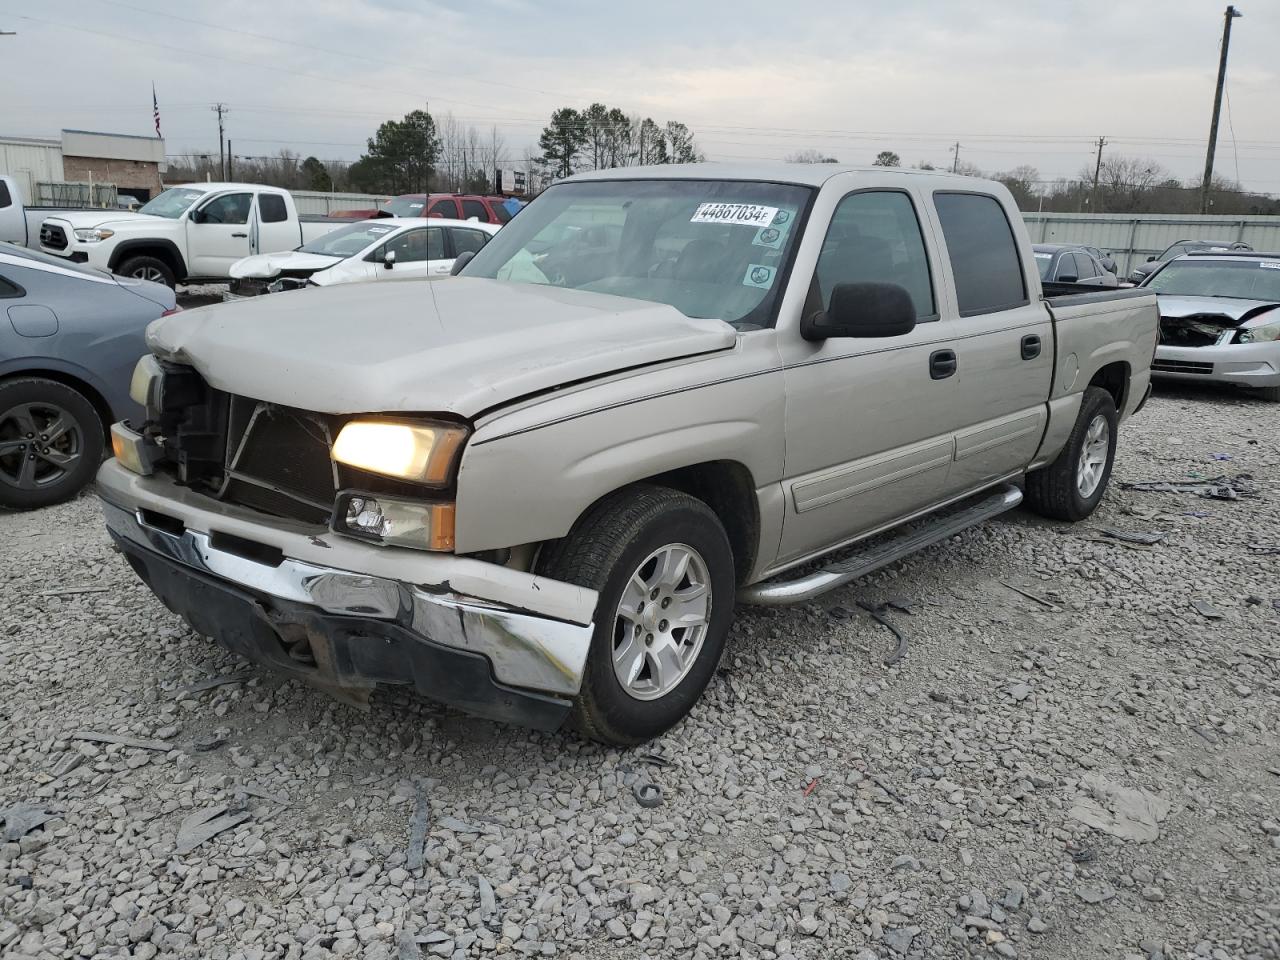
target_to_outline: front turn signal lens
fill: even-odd
[[[467,436],[465,427],[446,424],[366,420],[350,421],[342,427],[333,445],[332,458],[336,462],[382,475],[434,486],[443,486],[448,483],[458,453]]]

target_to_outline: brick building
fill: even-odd
[[[53,199],[51,187],[40,186],[68,183],[114,184],[118,193],[131,195],[143,203],[162,190],[161,175],[165,172],[164,141],[160,138],[63,129],[60,139],[0,137],[0,172],[14,175],[25,189],[30,202]]]

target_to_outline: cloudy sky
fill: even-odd
[[[685,121],[710,159],[781,158],[799,149],[814,148],[848,162],[869,163],[881,149],[895,149],[906,162],[950,163],[950,144],[960,141],[961,158],[991,172],[1030,163],[1046,178],[1073,175],[1091,163],[1096,137],[1108,138],[1107,151],[1153,159],[1181,178],[1198,177],[1202,166],[1225,3],[1214,0],[1124,0],[1114,3],[1073,0],[827,0],[644,0],[186,0],[0,0],[0,29],[18,32],[0,39],[5,91],[0,100],[0,135],[54,135],[64,127],[142,134],[151,133],[151,84],[158,92],[168,153],[217,151],[215,100],[228,104],[227,128],[237,154],[269,154],[283,147],[328,159],[354,160],[379,122],[424,105],[502,135],[510,159],[520,161],[553,108],[599,101],[656,119]],[[1280,2],[1240,0],[1246,17],[1234,22],[1229,79],[1230,125],[1225,109],[1215,170],[1263,192],[1280,193]]]

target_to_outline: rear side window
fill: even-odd
[[[467,220],[471,217],[475,217],[482,222],[489,222],[489,214],[484,204],[478,200],[465,199],[461,202],[463,211],[462,218]]]
[[[994,197],[979,194],[935,193],[935,203],[947,247],[955,282],[960,316],[964,317],[1010,309],[1028,303],[1024,277],[1013,233],[1002,206]]]
[[[10,193],[7,183],[0,179],[0,208],[6,208],[12,203],[12,199]]]
[[[490,238],[484,231],[459,228],[453,228],[451,232],[456,256],[466,252],[478,252]]]
[[[491,209],[498,222],[504,224],[511,219],[511,213],[506,207],[504,203],[491,203]]]
[[[259,209],[261,221],[265,223],[283,222],[287,220],[287,208],[283,197],[275,194],[259,194]]]
[[[431,204],[427,214],[431,216],[455,219],[459,219],[457,204],[452,199],[446,200],[439,200]]]

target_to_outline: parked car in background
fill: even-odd
[[[141,207],[142,203],[135,197],[129,194],[117,194],[116,205],[118,209],[133,211]]]
[[[400,218],[419,217],[470,220],[501,225],[509,221],[513,214],[505,202],[508,198],[490,195],[438,194],[408,194],[395,197],[375,209],[340,211],[343,218],[367,219],[378,217],[396,217]]]
[[[1280,254],[1200,250],[1165,263],[1141,285],[1157,294],[1161,318],[1161,335],[1152,366],[1153,376],[1175,379],[1229,383],[1254,388],[1268,401],[1280,402]]]
[[[87,211],[104,212],[99,208],[49,206],[30,206],[31,198],[25,197],[19,178],[6,174],[0,174],[0,242],[12,243],[33,248],[37,247],[41,223],[46,217],[56,214],[67,214]]]
[[[1117,266],[1112,253],[1093,246],[1085,245],[1080,246],[1092,255],[1102,266],[1107,272],[1118,275]]]
[[[1119,287],[1119,282],[1115,275],[1105,269],[1099,260],[1084,247],[1064,244],[1035,244],[1032,248],[1041,280],[1047,282],[1072,283],[1109,288]]]
[[[0,310],[8,316],[0,317],[0,507],[33,508],[69,499],[91,480],[100,463],[110,423],[127,418],[137,422],[144,409],[130,399],[130,377],[139,357],[145,353],[144,332],[149,322],[177,311],[174,292],[162,285],[113,275],[91,268],[72,264],[7,243],[0,243]]]
[[[1131,283],[1140,284],[1163,264],[1177,257],[1191,252],[1203,250],[1222,251],[1238,250],[1243,251],[1251,251],[1252,247],[1246,243],[1238,241],[1217,241],[1188,239],[1176,241],[1157,256],[1149,256],[1146,262],[1132,269],[1128,278]]]
[[[1145,402],[1158,326],[1155,297],[1143,290],[1087,290],[1046,298],[1014,197],[998,182],[930,172],[810,164],[698,164],[605,170],[570,178],[546,190],[446,283],[344,286],[206,307],[152,325],[137,380],[150,399],[145,423],[118,427],[122,450],[97,478],[109,532],[139,576],[196,629],[249,658],[362,701],[378,683],[401,685],[480,715],[552,730],[569,718],[586,737],[627,745],[659,735],[690,711],[720,663],[736,603],[799,604],[1018,505],[1064,521],[1088,518],[1106,491],[1121,423]]]
[[[291,193],[280,188],[244,183],[194,183],[168,188],[133,213],[121,211],[90,211],[46,217],[40,226],[40,250],[74,263],[86,263],[115,273],[174,286],[178,282],[226,281],[231,264],[253,253],[290,250],[333,229],[342,222],[324,217],[299,217]]]
[[[236,262],[231,268],[231,296],[244,296],[314,286],[377,280],[400,280],[447,276],[455,260],[461,253],[477,253],[500,228],[492,224],[469,221],[384,218],[342,226],[292,252],[260,254]]]

